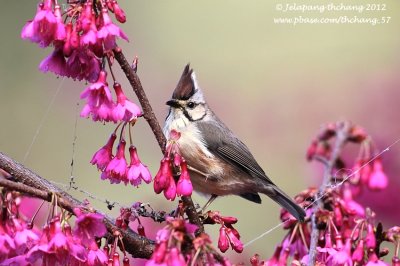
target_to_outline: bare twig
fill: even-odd
[[[47,201],[51,201],[52,194],[55,193],[58,195],[58,205],[68,211],[73,213],[73,209],[76,207],[83,206],[82,202],[76,199],[66,192],[22,165],[4,154],[0,152],[0,168],[9,173],[14,181],[4,179],[0,179],[0,186],[9,188]],[[109,233],[112,234],[116,230],[120,231],[123,237],[122,239],[126,250],[128,252],[134,257],[143,258],[149,258],[154,250],[154,242],[146,238],[141,236],[129,229],[127,231],[117,227],[112,219],[104,215],[104,223]]]
[[[143,110],[143,116],[146,120],[151,128],[155,137],[157,140],[162,152],[165,153],[166,143],[166,139],[163,133],[160,125],[153,111],[149,101],[142,86],[139,78],[135,71],[126,59],[120,48],[114,49],[114,54],[115,58],[120,65],[138,98]],[[203,225],[191,198],[183,195],[182,200],[185,206],[185,211],[188,217],[190,222],[198,226],[198,230],[196,232],[196,236],[205,231]]]
[[[349,131],[351,126],[350,122],[340,122],[337,124],[336,137],[334,147],[331,155],[329,161],[323,161],[325,168],[323,176],[323,181],[318,191],[317,196],[322,195],[331,182],[332,173],[336,163],[339,158],[342,151],[344,145],[348,139],[349,135]],[[313,209],[313,214],[311,220],[312,231],[311,235],[309,255],[309,260],[308,265],[311,266],[315,265],[315,261],[317,252],[316,249],[318,242],[319,233],[319,229],[317,228],[316,213],[322,206],[322,202],[320,199]]]

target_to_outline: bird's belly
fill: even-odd
[[[220,196],[228,195],[232,194],[237,195],[250,192],[255,192],[254,189],[255,185],[254,178],[236,168],[227,162],[216,156],[211,153],[201,140],[202,139],[195,130],[181,130],[181,135],[177,142],[178,143],[180,152],[190,167],[196,170],[191,171],[189,168],[190,176],[194,190],[203,194],[214,194]]]

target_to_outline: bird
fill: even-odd
[[[199,193],[211,197],[203,209],[207,207],[219,196],[236,195],[252,202],[260,204],[261,200],[259,193],[265,194],[284,208],[298,220],[303,222],[306,215],[304,209],[297,204],[284,192],[274,184],[257,162],[247,146],[220,120],[207,103],[201,89],[198,84],[195,73],[187,63],[171,98],[166,103],[169,107],[169,111],[165,121],[163,132],[168,140],[172,130],[179,132],[180,136],[177,142],[181,154],[188,164],[190,178],[193,185],[193,189]]]

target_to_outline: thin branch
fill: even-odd
[[[161,149],[162,153],[165,153],[166,142],[167,142],[160,125],[154,113],[149,101],[143,88],[140,80],[138,76],[131,67],[129,63],[126,59],[120,48],[116,48],[114,51],[114,55],[120,66],[126,76],[132,87],[134,91],[137,96],[143,110],[143,116],[149,125],[152,130],[155,137]]]
[[[323,176],[323,181],[318,191],[317,196],[322,195],[327,187],[329,186],[331,179],[333,170],[340,155],[342,151],[344,145],[348,139],[349,135],[349,131],[351,126],[350,122],[341,122],[337,124],[336,137],[334,147],[329,161],[323,161],[325,168]],[[316,213],[322,207],[323,203],[320,199],[313,209],[313,212],[311,220],[312,231],[311,235],[309,256],[309,260],[308,265],[311,266],[315,265],[315,261],[317,252],[316,249],[318,242],[319,233],[319,229],[317,228]]]
[[[139,77],[126,59],[121,49],[117,47],[114,51],[114,55],[121,68],[125,74],[133,89],[138,98],[143,110],[144,115],[143,116],[151,128],[156,139],[157,140],[162,152],[165,153],[166,143],[167,142],[160,125],[154,113],[149,101],[141,84]],[[185,205],[185,211],[188,217],[190,222],[198,226],[198,230],[196,232],[196,236],[205,231],[203,225],[191,198],[192,197],[183,196],[182,199]]]
[[[11,175],[12,180],[0,179],[0,186],[9,188],[47,201],[51,201],[52,194],[55,193],[58,195],[58,205],[63,208],[72,213],[74,208],[83,206],[82,202],[76,199],[69,194],[38,175],[4,154],[0,152],[0,168],[4,170]],[[154,243],[153,241],[141,236],[129,229],[125,230],[117,227],[112,219],[103,214],[104,216],[104,223],[108,231],[112,235],[117,230],[121,232],[123,238],[122,239],[127,252],[131,254],[133,257],[144,258],[149,258],[153,252],[154,248]]]

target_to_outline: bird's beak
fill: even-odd
[[[181,107],[178,101],[173,99],[172,99],[168,101],[167,100],[166,105],[167,105],[174,108],[177,108]]]

